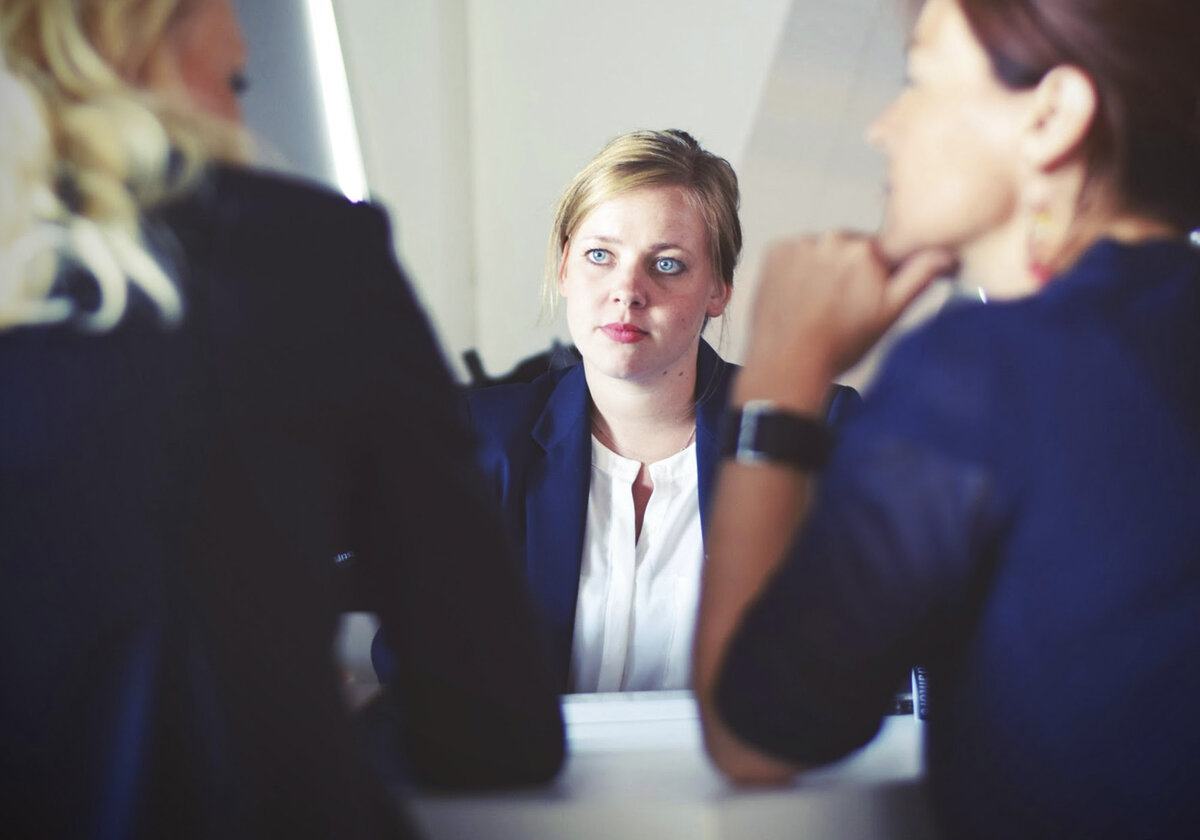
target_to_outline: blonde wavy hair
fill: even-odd
[[[732,286],[735,267],[742,247],[742,232],[738,215],[740,196],[736,173],[727,160],[707,151],[687,132],[677,129],[631,131],[613,138],[597,154],[567,185],[558,202],[548,244],[542,291],[543,315],[553,314],[558,299],[557,281],[568,242],[581,222],[600,204],[638,189],[650,187],[681,187],[702,216],[706,227],[713,271],[728,286]]]
[[[169,26],[200,0],[0,0],[0,104],[0,132],[6,147],[0,160],[0,330],[76,318],[83,328],[99,331],[114,327],[125,310],[131,285],[143,291],[169,324],[182,318],[183,302],[175,283],[146,245],[141,226],[142,211],[189,187],[209,158],[241,160],[248,155],[243,133],[233,127],[136,86]],[[100,302],[94,310],[79,311],[69,298],[53,294],[55,280],[65,260],[79,264],[95,278]]]

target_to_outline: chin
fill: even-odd
[[[897,265],[917,252],[923,247],[919,240],[914,239],[909,232],[907,232],[895,225],[885,221],[877,236],[877,243],[879,252],[889,265]]]
[[[589,352],[584,353],[584,357],[594,371],[607,377],[617,379],[626,379],[636,376],[640,369],[641,365],[635,354],[612,347],[592,347]]]
[[[897,266],[921,251],[932,249],[943,249],[958,253],[961,244],[949,236],[935,236],[885,220],[877,236],[877,243],[880,254],[890,266]]]

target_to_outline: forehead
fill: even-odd
[[[964,68],[990,70],[990,62],[982,46],[975,37],[965,16],[956,0],[928,0],[922,8],[908,43],[908,53],[911,60],[925,62],[948,63]]]
[[[668,236],[682,245],[708,236],[705,221],[697,202],[687,189],[675,185],[641,187],[623,192],[602,201],[583,217],[576,231],[576,236],[616,236],[629,237],[654,235],[658,240]]]
[[[216,52],[226,56],[244,56],[246,48],[235,10],[230,0],[197,0],[183,5],[183,13],[172,25],[172,33],[186,49],[209,54]]]

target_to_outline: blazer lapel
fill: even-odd
[[[552,661],[561,679],[560,690],[565,691],[569,668],[590,482],[590,438],[588,418],[589,399],[582,365],[577,365],[561,379],[532,430],[533,438],[545,455],[530,471],[527,496],[526,519],[528,577],[531,588],[549,628]]]
[[[707,534],[708,510],[718,457],[718,440],[720,421],[726,404],[731,375],[737,368],[721,359],[718,355],[705,341],[701,339],[698,352],[696,387],[696,448],[698,483],[698,494],[701,518],[702,532]]]

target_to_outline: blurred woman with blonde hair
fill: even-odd
[[[468,434],[457,418],[453,386],[425,319],[391,253],[387,220],[378,208],[236,165],[246,157],[237,96],[244,86],[244,47],[229,0],[0,0],[4,148],[0,165],[0,668],[0,776],[7,787],[6,829],[23,837],[384,837],[407,833],[393,802],[360,756],[347,719],[331,655],[344,579],[354,584],[356,605],[378,611],[402,674],[419,674],[390,696],[404,709],[397,730],[404,763],[418,779],[447,784],[529,783],[551,777],[563,759],[561,716],[538,652],[536,629],[517,570],[500,552],[502,525],[477,486]]]

